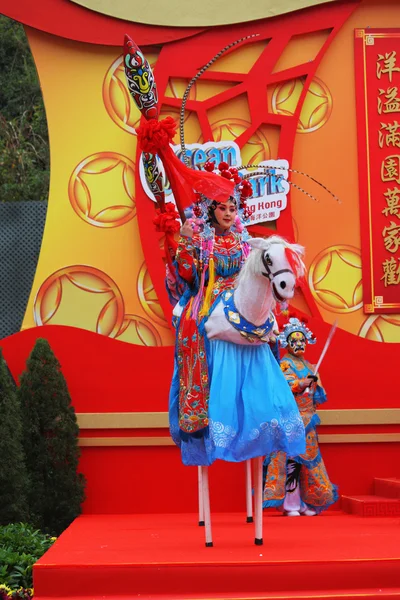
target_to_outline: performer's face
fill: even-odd
[[[220,229],[225,231],[231,228],[235,221],[237,213],[236,204],[233,202],[229,201],[225,203],[218,203],[214,211],[215,219]]]
[[[305,353],[306,345],[306,339],[304,335],[300,332],[294,332],[289,336],[288,343],[289,352],[296,356],[300,356]]]

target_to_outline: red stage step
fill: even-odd
[[[392,478],[374,478],[374,491],[375,495],[390,498],[400,499],[400,479]]]
[[[374,478],[374,495],[342,496],[341,501],[341,508],[346,512],[354,515],[358,515],[364,517],[395,517],[400,516],[400,480],[393,478]]]
[[[400,598],[400,519],[366,519],[333,511],[317,517],[286,518],[282,516],[264,516],[264,546],[255,546],[253,525],[245,523],[245,514],[213,514],[214,548],[204,548],[204,529],[197,526],[197,515],[84,515],[76,519],[34,567],[35,600],[123,600],[138,598],[152,600],[213,598],[226,600],[268,598],[297,600],[331,598]]]
[[[384,497],[372,495],[361,495],[359,496],[342,496],[342,509],[347,513],[364,517],[400,517],[400,500]]]

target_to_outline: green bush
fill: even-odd
[[[26,369],[20,379],[20,387],[18,391],[23,418],[24,444],[26,463],[30,484],[28,491],[29,521],[37,528],[44,532],[57,535],[67,528],[81,512],[81,505],[84,499],[85,479],[78,471],[79,456],[78,437],[79,431],[76,416],[61,368],[47,340],[38,338],[27,362]]]
[[[27,503],[26,492],[29,486],[27,477],[23,447],[23,435],[20,405],[15,387],[0,349],[0,525],[5,525],[9,523],[27,520]]]
[[[21,523],[19,524],[12,524],[0,527],[0,584],[7,586],[14,591],[20,588],[32,588],[33,583],[32,578],[32,569],[33,565],[51,546],[55,539],[34,529],[32,526]]]

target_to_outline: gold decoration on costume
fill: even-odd
[[[332,96],[328,88],[325,83],[315,76],[311,83],[304,100],[297,128],[297,133],[309,133],[318,130],[326,124],[332,112],[333,104]],[[271,101],[271,108],[273,113],[293,116],[304,87],[305,77],[280,83],[273,90]]]
[[[104,79],[102,92],[104,105],[109,116],[120,128],[131,134],[136,135],[135,129],[139,126],[140,122],[141,114],[130,94],[126,82],[126,78],[124,68],[123,55],[120,55],[112,64],[107,71]],[[154,68],[157,58],[154,54],[146,54],[146,57],[149,62],[151,67]]]
[[[162,346],[162,342],[160,334],[151,322],[147,319],[134,315],[125,315],[121,328],[116,337],[116,339],[133,344],[147,346]]]
[[[238,324],[240,323],[240,317],[238,313],[237,312],[229,311],[228,310],[229,319],[230,321],[235,323]]]
[[[240,334],[250,343],[255,343],[253,342],[259,341],[254,337],[255,336],[249,335],[249,333],[243,330],[240,330]]]
[[[141,267],[139,272],[137,285],[139,300],[142,307],[146,313],[151,319],[156,324],[169,329],[169,326],[165,317],[157,296],[145,262],[144,262]]]
[[[62,268],[51,275],[43,282],[38,291],[34,303],[34,317],[36,325],[65,325],[77,327],[98,333],[112,338],[116,337],[122,326],[124,315],[124,303],[122,295],[116,283],[107,275],[98,269],[84,265],[75,265]]]
[[[391,343],[400,343],[400,315],[394,314],[390,315],[378,315],[367,317],[360,329],[359,336],[373,341]]]
[[[135,192],[135,165],[132,160],[121,154],[114,152],[100,152],[89,156],[82,160],[73,171],[69,183],[68,190],[71,206],[80,218],[91,225],[102,228],[111,228],[120,226],[128,222],[136,215]]]
[[[266,329],[264,328],[258,328],[254,330],[253,329],[252,333],[257,336],[260,337],[264,335],[266,331]]]
[[[362,279],[360,250],[352,246],[342,245],[328,247],[316,256],[309,269],[309,283],[312,294],[318,303],[324,308],[332,312],[345,313],[354,312],[362,307]]]

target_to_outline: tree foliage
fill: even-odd
[[[0,350],[0,525],[5,525],[11,522],[20,521],[27,517],[26,495],[28,484],[24,458],[22,438],[23,434],[21,423],[21,412],[15,386]]]
[[[49,149],[46,116],[39,82],[35,66],[23,26],[12,20],[0,15],[0,201],[47,200],[49,181]]]
[[[79,454],[78,437],[79,430],[75,413],[64,377],[59,364],[47,340],[39,338],[27,362],[27,367],[21,377],[19,391],[24,427],[24,444],[27,469],[30,482],[28,496],[29,514],[29,522],[44,532],[58,535],[79,515],[84,497],[85,479],[78,471]]]

